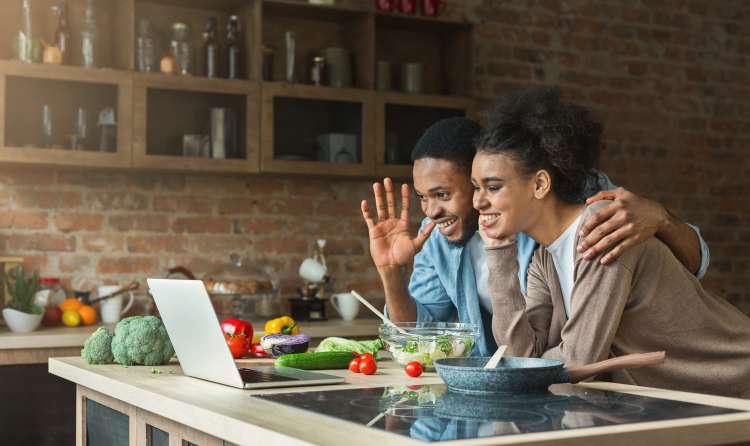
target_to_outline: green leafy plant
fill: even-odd
[[[35,294],[38,290],[38,273],[35,271],[31,277],[27,278],[24,270],[22,266],[18,266],[11,272],[9,284],[8,288],[11,298],[6,307],[26,313],[35,314],[41,314],[44,310],[33,303]]]

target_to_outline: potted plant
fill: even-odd
[[[12,271],[8,288],[11,298],[2,312],[5,321],[11,331],[21,333],[34,331],[40,324],[43,314],[43,309],[38,306],[34,303],[34,298],[38,288],[38,275],[35,271],[30,279],[26,277],[23,267],[19,266]]]

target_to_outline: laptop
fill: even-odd
[[[292,368],[268,365],[238,368],[233,359],[221,329],[209,296],[202,281],[193,280],[147,279],[148,285],[185,375],[234,387],[247,389],[334,384],[344,382],[344,378],[336,376]]]

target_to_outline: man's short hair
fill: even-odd
[[[476,121],[461,117],[453,117],[440,120],[428,128],[417,142],[411,154],[412,161],[427,158],[443,159],[451,162],[470,176],[472,162],[476,152],[476,143],[482,129]]]

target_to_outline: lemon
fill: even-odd
[[[81,322],[81,317],[77,310],[67,310],[62,313],[62,320],[63,324],[67,326],[72,327],[78,326]]]

